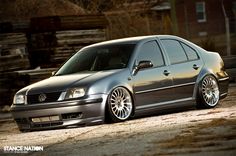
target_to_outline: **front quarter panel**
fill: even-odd
[[[119,86],[127,88],[129,91],[129,92],[133,93],[132,84],[132,82],[129,69],[128,68],[124,68],[126,69],[118,70],[112,74],[97,81],[90,85],[87,93],[88,95],[99,94],[108,94],[115,88]]]

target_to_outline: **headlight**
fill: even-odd
[[[85,94],[85,89],[83,88],[74,88],[67,90],[67,92],[62,92],[59,98],[58,97],[58,101],[66,100],[67,99],[71,99],[83,97]]]
[[[23,95],[15,95],[13,100],[13,104],[24,104],[25,102],[25,96]]]
[[[83,97],[85,94],[85,90],[82,88],[75,88],[68,90],[65,98],[66,99],[76,98]]]

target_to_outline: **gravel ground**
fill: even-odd
[[[7,120],[0,120],[0,156],[3,151],[3,146],[41,145],[45,148],[43,152],[38,152],[28,153],[27,155],[39,156],[44,155],[56,156],[61,155],[89,155],[98,156],[111,155],[115,156],[120,155],[135,155],[139,156],[146,155],[201,155],[213,156],[222,155],[227,156],[229,155],[236,156],[236,86],[234,83],[230,88],[228,97],[220,102],[220,103],[215,109],[195,110],[187,110],[182,112],[160,115],[135,119],[120,123],[110,124],[106,124],[95,126],[56,130],[52,130],[33,132],[22,133],[18,131],[16,124],[11,119]]]

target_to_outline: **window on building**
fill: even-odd
[[[196,3],[196,7],[197,21],[200,22],[206,22],[206,13],[205,6],[205,2],[198,2]]]
[[[236,16],[236,2],[233,2],[233,8],[234,16]]]

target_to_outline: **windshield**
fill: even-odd
[[[66,62],[58,71],[55,75],[61,75],[72,74],[80,72],[93,71],[101,71],[106,70],[119,69],[126,68],[128,64],[131,55],[134,49],[135,44],[121,44],[119,45],[107,45],[103,46],[91,47],[83,49],[77,53]]]

